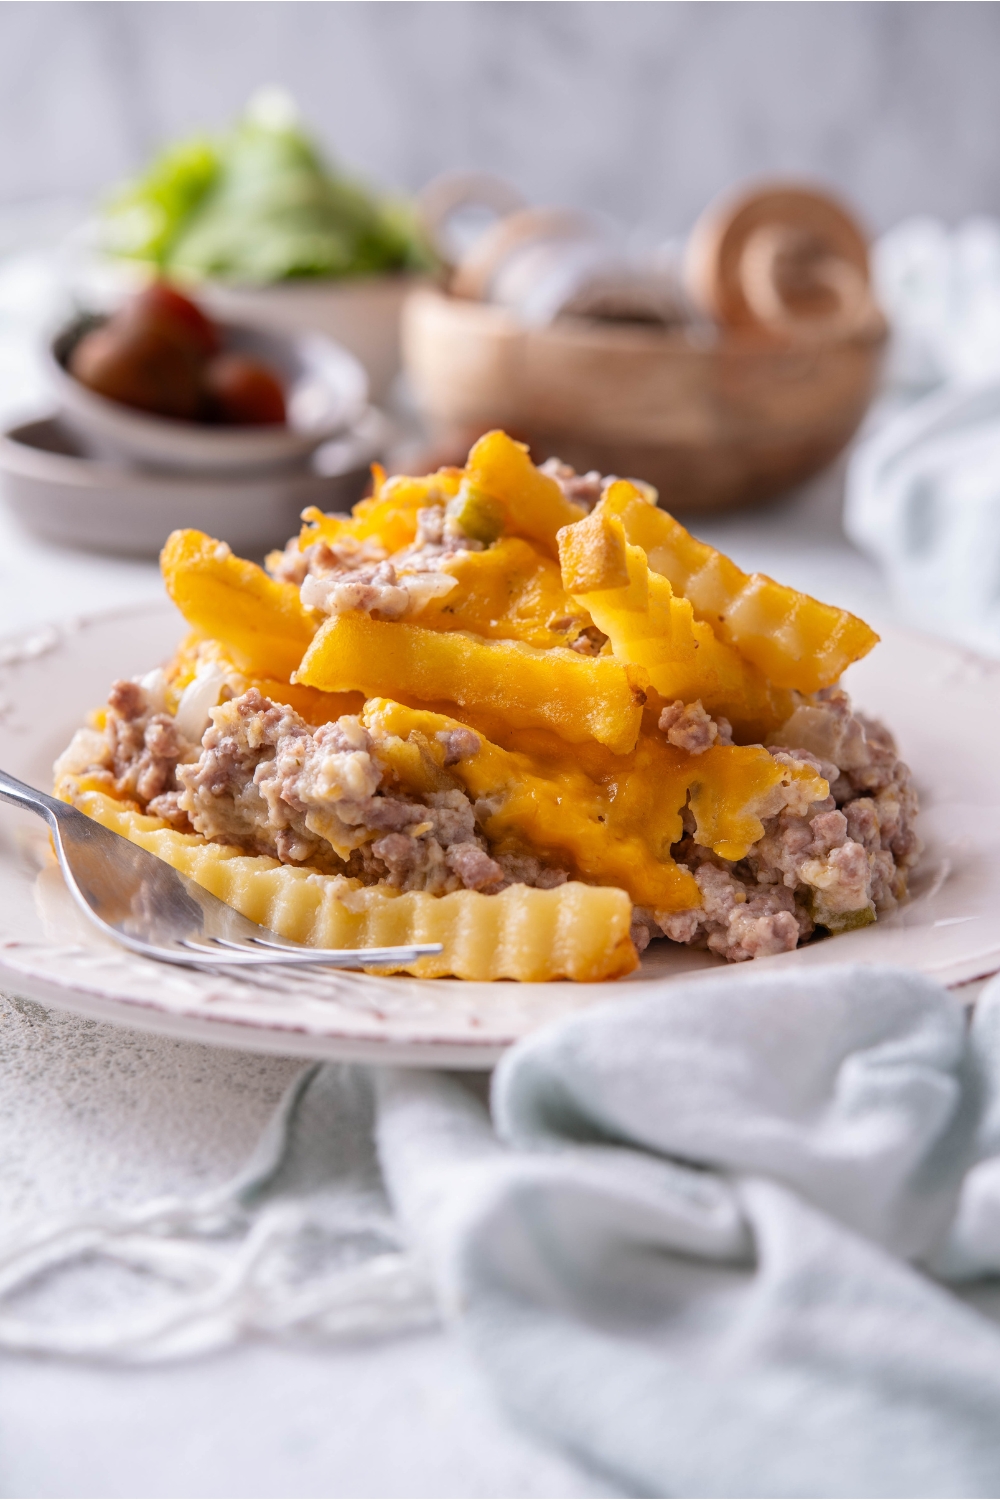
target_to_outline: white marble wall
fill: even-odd
[[[39,196],[89,196],[142,162],[151,148],[179,132],[225,123],[257,85],[274,81],[293,89],[318,133],[347,162],[384,183],[413,189],[445,167],[479,167],[505,174],[534,199],[590,205],[660,235],[682,230],[713,191],[746,174],[792,170],[825,177],[854,199],[878,229],[920,209],[955,218],[980,210],[1000,212],[1000,7],[993,3],[516,3],[212,3],[90,3],[0,3],[0,205]]]

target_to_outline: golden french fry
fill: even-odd
[[[512,726],[550,728],[570,743],[593,739],[622,755],[634,747],[641,720],[643,696],[633,685],[625,666],[608,656],[585,657],[563,647],[543,651],[516,640],[491,641],[465,632],[445,633],[406,623],[377,621],[359,612],[349,612],[327,621],[312,642],[292,680],[330,692],[361,691],[368,695],[385,693],[397,698],[485,707],[503,716]]]
[[[608,523],[607,513],[599,507],[589,516],[560,530],[556,536],[563,584],[570,593],[580,595],[595,591],[627,587],[630,581],[626,555],[624,527]]]
[[[460,552],[441,562],[441,570],[455,578],[458,586],[446,595],[430,601],[420,613],[419,624],[438,630],[466,630],[487,638],[521,640],[538,647],[562,646],[591,622],[564,587],[558,565],[522,537],[506,537],[482,552]]]
[[[236,695],[254,687],[273,701],[287,704],[296,710],[308,723],[317,725],[333,721],[345,714],[358,714],[363,707],[364,699],[362,694],[328,694],[316,689],[291,684],[277,678],[248,674],[238,667],[231,654],[220,642],[206,639],[195,633],[185,639],[165,670],[168,684],[168,707],[170,712],[176,712],[183,691],[207,661],[217,662],[223,669]]]
[[[253,563],[234,556],[227,545],[195,530],[181,530],[171,533],[161,555],[161,566],[168,593],[190,626],[203,635],[223,642],[239,669],[256,676],[288,681],[315,633],[316,619],[301,604],[298,589],[291,584],[275,581]]]
[[[567,500],[555,480],[540,472],[531,461],[526,447],[497,429],[486,434],[476,442],[469,454],[465,471],[466,479],[503,504],[507,519],[506,532],[526,537],[541,544],[552,557],[556,556],[556,535],[560,528],[582,519],[586,513],[583,508]]]
[[[603,550],[608,554],[617,546],[625,562],[628,582],[624,587],[609,587],[576,595],[580,605],[587,610],[597,627],[609,637],[616,659],[644,670],[650,686],[667,701],[700,699],[708,711],[728,717],[740,739],[761,741],[789,716],[794,706],[789,693],[772,687],[762,673],[731,647],[718,640],[710,626],[695,619],[690,601],[676,595],[667,579],[650,571],[642,548],[626,544],[622,519],[600,506],[585,523],[591,540],[599,527],[615,540]],[[573,546],[567,532],[560,533],[560,545],[565,551]],[[590,556],[599,556],[595,545]]]
[[[617,481],[601,503],[604,510],[622,519],[626,540],[644,550],[650,569],[668,579],[676,593],[690,600],[696,618],[709,624],[720,640],[736,649],[777,687],[810,693],[835,683],[850,664],[866,655],[880,639],[865,622],[844,610],[823,603],[760,574],[747,575],[719,551],[695,539],[669,513],[649,504],[646,496],[626,481]]]
[[[363,887],[359,881],[280,864],[274,859],[173,831],[161,820],[142,815],[104,794],[81,786],[65,785],[63,794],[89,816],[158,856],[251,919],[294,941],[321,947],[359,947],[441,942],[443,952],[397,968],[425,978],[453,975],[461,979],[539,982],[564,978],[586,983],[619,977],[632,971],[639,962],[629,935],[632,905],[625,890],[569,883],[548,891],[516,885],[492,897],[464,889],[438,898],[422,892],[397,893],[382,887]]]

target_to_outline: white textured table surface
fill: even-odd
[[[314,1350],[258,1343],[203,1361],[149,1370],[120,1370],[8,1357],[0,1360],[0,1493],[25,1496],[594,1495],[611,1493],[600,1481],[514,1428],[496,1408],[455,1339],[440,1332],[387,1341]],[[89,1204],[135,1203],[165,1191],[194,1191],[225,1180],[243,1159],[299,1064],[157,1039],[63,1016],[11,997],[0,1001],[0,1234],[16,1236],[40,1216]],[[880,619],[889,613],[877,573],[844,540],[839,528],[839,486],[835,476],[814,485],[796,500],[698,528],[703,535],[732,551],[739,561]],[[54,550],[32,541],[0,507],[0,637],[33,630],[48,621],[143,601],[161,590],[155,565]],[[38,400],[16,297],[0,289],[0,404]],[[48,273],[23,262],[19,273],[37,288]]]

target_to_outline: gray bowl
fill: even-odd
[[[25,528],[48,542],[100,552],[136,556],[156,556],[174,528],[195,527],[227,542],[240,554],[257,558],[298,531],[302,508],[312,504],[325,511],[346,511],[362,495],[370,463],[383,453],[387,423],[370,407],[360,422],[344,437],[320,447],[308,461],[293,469],[267,471],[253,476],[200,475],[149,471],[93,460],[61,418],[51,417],[20,424],[0,434],[0,494]]]
[[[324,442],[346,431],[359,419],[367,405],[367,377],[359,361],[345,349],[320,335],[289,336],[220,323],[224,351],[245,354],[265,361],[284,381],[289,420],[283,426],[225,427],[178,420],[145,413],[91,391],[70,374],[66,363],[82,335],[105,319],[81,313],[46,345],[45,358],[48,376],[66,421],[94,457],[131,461],[155,469],[203,473],[241,473],[300,462]]]

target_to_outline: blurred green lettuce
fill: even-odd
[[[251,111],[228,135],[217,139],[198,137],[165,149],[140,178],[117,194],[107,209],[105,245],[114,254],[150,261],[164,272],[260,285],[292,278],[344,277],[433,268],[433,259],[408,204],[378,199],[362,185],[331,171],[292,117]]]

